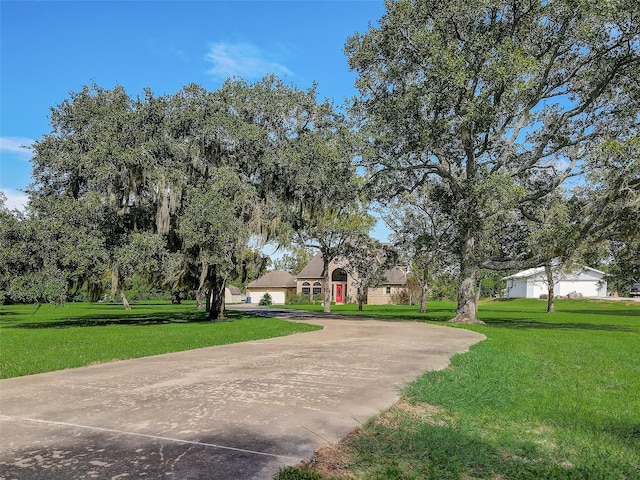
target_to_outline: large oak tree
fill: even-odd
[[[112,291],[128,306],[123,290],[128,278],[141,273],[153,282],[171,287],[175,298],[186,288],[197,290],[209,300],[211,319],[224,315],[223,293],[226,280],[242,278],[246,265],[247,247],[250,236],[279,241],[291,240],[291,232],[307,228],[310,217],[316,219],[329,208],[345,208],[353,194],[350,184],[335,179],[351,179],[353,175],[346,122],[328,101],[317,103],[315,86],[305,91],[286,84],[271,74],[252,85],[240,79],[227,80],[220,89],[212,92],[192,83],[173,95],[155,96],[147,89],[140,98],[131,98],[121,86],[110,90],[95,85],[87,86],[50,110],[52,131],[35,143],[31,206],[33,215],[46,217],[59,210],[48,206],[71,203],[70,212],[91,209],[90,225],[104,248],[104,270],[110,271]]]
[[[442,206],[453,221],[456,234],[451,240],[459,262],[457,321],[476,321],[476,274],[479,268],[505,269],[528,265],[524,257],[514,259],[501,254],[499,225],[517,222],[518,210],[583,173],[590,153],[604,142],[618,142],[637,134],[640,91],[640,4],[633,0],[597,1],[592,2],[564,0],[544,1],[453,0],[445,3],[433,0],[385,1],[387,11],[376,26],[347,40],[346,50],[351,68],[358,74],[356,85],[361,93],[352,110],[361,120],[361,130],[371,142],[363,157],[381,196],[391,196],[404,189],[411,190],[437,176],[449,193]]]

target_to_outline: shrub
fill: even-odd
[[[393,293],[390,298],[392,304],[397,305],[410,305],[410,299],[408,290],[402,289]]]
[[[311,300],[308,294],[286,293],[285,303],[291,305],[299,305],[316,304],[320,303],[323,299],[322,295],[317,295],[313,296],[313,300]]]
[[[260,300],[259,303],[260,306],[267,306],[272,305],[272,298],[270,294],[266,292]]]

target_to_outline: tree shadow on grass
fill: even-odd
[[[5,325],[4,328],[38,329],[57,328],[84,327],[97,327],[113,325],[144,326],[149,326],[167,324],[219,323],[239,320],[244,317],[251,317],[251,314],[243,312],[233,312],[227,311],[227,319],[211,321],[207,317],[207,313],[203,312],[179,313],[173,313],[169,315],[165,312],[123,316],[120,314],[107,314],[85,315],[57,320],[34,322],[23,322],[12,325]]]
[[[640,423],[627,422],[621,421],[611,421],[602,430],[606,433],[614,436],[629,446],[637,451],[640,451]]]
[[[633,316],[640,317],[640,308],[636,308],[630,307],[629,309],[623,311],[619,309],[613,310],[597,309],[599,310],[560,310],[559,313],[564,313],[582,315],[586,315],[605,316],[603,315],[626,317]]]
[[[609,331],[632,332],[636,332],[637,330],[627,326],[619,325],[573,322],[558,322],[554,323],[542,322],[531,319],[511,318],[481,318],[485,323],[490,326],[512,329],[536,329],[559,330],[575,330],[598,331]]]
[[[552,458],[548,449],[531,440],[512,441],[509,445],[499,446],[478,435],[473,435],[459,428],[412,422],[406,425],[393,422],[382,425],[370,424],[358,435],[347,441],[349,450],[353,455],[355,467],[369,472],[368,478],[379,480],[391,478],[413,480],[420,478],[456,479],[471,478],[542,478],[565,479],[626,478],[625,474],[633,475],[635,471],[633,463],[616,463],[615,468],[621,476],[608,477],[616,460],[608,460],[605,455],[597,459],[583,458],[581,463]]]

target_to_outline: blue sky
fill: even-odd
[[[254,81],[271,71],[288,82],[304,89],[317,82],[320,96],[333,99],[337,105],[356,93],[354,86],[355,74],[349,71],[343,48],[347,38],[357,32],[363,33],[384,14],[383,0],[337,1],[288,0],[281,1],[48,1],[0,0],[0,186],[13,208],[25,200],[22,191],[31,181],[30,151],[20,148],[50,132],[48,116],[51,107],[57,105],[75,91],[92,82],[106,88],[122,85],[132,97],[149,87],[157,95],[175,93],[188,83],[196,83],[208,89],[217,89],[228,76],[238,76]],[[383,240],[386,235],[385,230],[379,227],[373,235]]]

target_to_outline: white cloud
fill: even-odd
[[[32,158],[32,153],[31,146],[34,142],[34,140],[29,138],[21,137],[0,137],[0,152],[5,152],[15,154],[17,154],[26,159]]]
[[[22,211],[24,211],[28,202],[28,197],[25,193],[11,189],[5,189],[7,188],[1,190],[6,198],[5,206],[10,210],[16,209]]]
[[[268,73],[273,73],[279,76],[292,75],[292,73],[287,67],[271,58],[269,54],[263,51],[255,45],[248,43],[215,43],[205,58],[214,66],[207,72],[217,79],[224,79],[235,76],[247,79],[255,79],[260,78]]]

